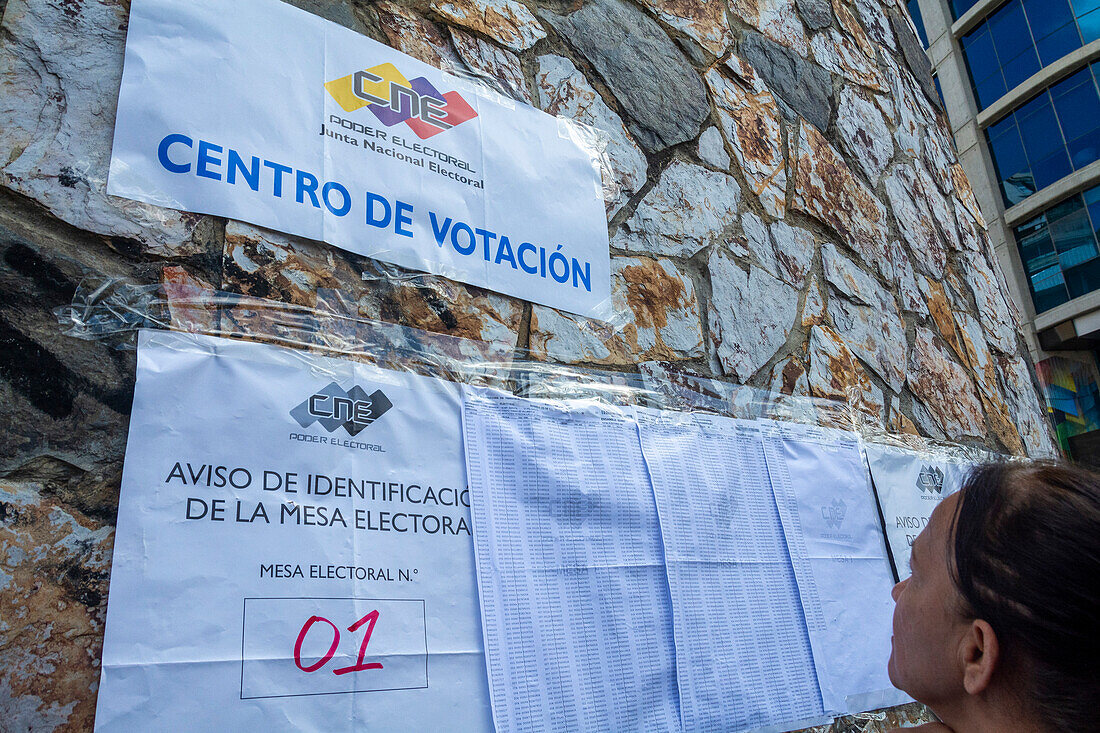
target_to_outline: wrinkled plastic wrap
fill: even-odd
[[[886,434],[844,402],[805,397],[793,397],[699,375],[663,362],[642,362],[637,373],[594,369],[541,362],[512,347],[435,333],[360,316],[354,300],[345,291],[319,288],[315,308],[204,288],[182,278],[143,286],[115,278],[89,277],[80,284],[71,304],[54,311],[63,332],[75,338],[101,341],[119,349],[134,349],[141,329],[171,330],[278,345],[288,349],[287,358],[310,360],[314,354],[367,362],[390,370],[409,371],[455,382],[496,388],[524,397],[542,399],[590,399],[616,406],[637,405],[680,413],[700,412],[752,420],[778,420],[830,427],[859,433],[867,438],[920,449],[916,437]],[[870,733],[924,718],[917,705],[840,717],[828,725],[806,730]],[[367,277],[412,282],[423,277],[382,266]],[[970,448],[932,445],[925,440],[924,450],[954,450],[952,455],[973,460],[985,456]]]
[[[863,416],[843,402],[809,397],[795,397],[679,371],[661,362],[642,362],[639,374],[542,362],[508,346],[427,331],[359,316],[355,302],[342,290],[318,288],[316,308],[210,289],[183,282],[139,285],[115,278],[87,277],[80,285],[71,304],[54,311],[63,332],[75,338],[104,341],[122,349],[135,348],[137,331],[144,328],[167,329],[235,339],[259,341],[299,350],[367,362],[390,369],[411,371],[452,381],[504,389],[524,397],[550,399],[596,399],[615,406],[633,404],[682,412],[704,412],[745,419],[774,419],[859,431]],[[427,275],[401,274],[395,267],[380,264],[376,273],[363,274],[365,279],[412,282]]]

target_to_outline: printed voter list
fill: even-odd
[[[492,730],[476,586],[457,387],[441,381],[259,344],[149,330],[140,336],[135,394],[120,497],[96,721],[96,730]]]
[[[136,0],[132,1],[108,185],[108,193],[166,207],[226,217],[325,242],[356,253],[587,316],[610,320],[610,261],[598,138],[593,130],[505,98],[483,86],[446,73],[366,37],[277,0]]]

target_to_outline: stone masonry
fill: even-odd
[[[127,0],[0,0],[0,432],[6,438],[0,450],[0,727],[9,730],[88,730],[93,722],[116,507],[133,385],[134,353],[62,335],[51,310],[70,302],[82,276],[106,275],[177,290],[194,284],[316,308],[333,295],[365,317],[483,341],[535,360],[637,373],[642,362],[783,392],[848,401],[872,425],[1021,455],[1048,456],[1056,450],[984,222],[955,154],[924,55],[912,52],[914,33],[901,0],[295,0],[295,4],[446,70],[473,76],[502,94],[601,129],[608,140],[607,205],[615,308],[623,320],[612,326],[430,276],[384,269],[395,276],[363,279],[378,263],[330,247],[235,222],[135,203],[105,194],[128,13]],[[915,705],[860,724],[863,731],[922,718]]]

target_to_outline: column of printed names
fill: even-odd
[[[905,702],[908,698],[891,686],[886,667],[891,643],[893,602],[890,593],[893,580],[858,435],[821,427],[776,423],[763,426],[766,462],[796,575],[827,712],[841,713]]]
[[[533,401],[468,393],[464,405],[464,427],[476,557],[494,720],[498,730],[676,730],[680,728],[670,601],[653,493],[643,464],[635,423],[604,407],[566,408]]]
[[[759,433],[752,424],[719,417],[678,415],[639,410],[641,446],[652,480],[660,519],[672,600],[678,676],[684,730],[698,731],[739,731],[803,720],[823,714],[820,690],[794,575],[770,486]]]

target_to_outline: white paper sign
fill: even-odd
[[[256,344],[149,330],[141,334],[136,387],[120,497],[96,721],[96,730],[492,730],[475,576],[457,389],[445,382]]]
[[[902,580],[911,574],[909,560],[913,541],[928,523],[932,512],[942,500],[959,489],[973,464],[961,461],[954,461],[897,447],[868,443],[866,447],[868,461],[885,524],[887,539],[896,570]]]
[[[276,0],[132,0],[108,189],[108,193],[161,206],[233,218],[316,240],[405,267],[437,274],[575,313],[606,319],[611,316],[608,241],[600,172],[588,140],[592,131],[496,95],[347,29]]]

